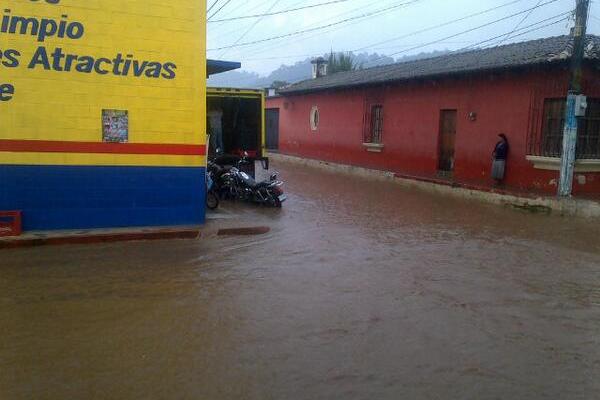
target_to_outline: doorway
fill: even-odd
[[[269,150],[278,150],[279,146],[279,109],[266,109],[266,148]]]
[[[454,169],[455,153],[456,128],[457,118],[457,110],[442,110],[440,117],[439,155],[438,168],[440,175],[445,176],[451,176]]]

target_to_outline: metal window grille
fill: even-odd
[[[374,143],[379,144],[382,142],[383,124],[383,106],[379,105],[375,105],[371,107],[371,121],[369,135],[368,139],[368,143]]]
[[[553,157],[560,157],[562,152],[562,142],[565,119],[566,99],[546,99],[544,103],[543,120],[542,127],[541,146],[542,156]]]
[[[585,118],[581,118],[578,128],[577,155],[578,159],[600,159],[600,99],[588,99],[588,107]]]
[[[561,157],[562,153],[562,143],[565,118],[566,99],[562,98],[556,99],[545,99],[544,104],[543,117],[541,133],[531,144],[530,151],[531,155],[550,157]],[[577,159],[600,159],[600,99],[588,99],[588,108],[585,117],[580,118],[578,126]]]

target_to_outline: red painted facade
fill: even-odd
[[[431,79],[361,88],[331,90],[278,97],[267,100],[267,108],[278,108],[280,112],[280,153],[291,155],[394,172],[402,176],[437,180],[441,110],[457,110],[457,127],[454,170],[451,182],[485,188],[494,186],[490,176],[492,151],[500,133],[506,133],[511,146],[504,185],[508,191],[554,194],[557,189],[558,171],[538,170],[528,159],[528,138],[539,133],[542,128],[544,99],[566,97],[568,77],[566,69],[562,67],[499,72],[439,79]],[[364,119],[373,104],[383,104],[383,116],[382,153],[370,152],[363,145]],[[576,174],[586,176],[574,180],[574,195],[600,195],[600,173]],[[589,68],[585,73],[584,92],[589,97],[600,97],[600,73]],[[319,109],[319,125],[316,131],[311,130],[309,116],[314,105]],[[469,119],[469,113],[476,113],[476,120]]]

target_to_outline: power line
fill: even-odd
[[[409,33],[401,36],[358,48],[349,50],[351,52],[357,52],[375,47],[376,46],[403,38],[417,35],[425,32],[443,27],[494,11],[500,8],[515,4],[524,0],[513,0],[513,1],[488,9],[462,17],[457,19]],[[534,7],[521,11],[485,24],[451,36],[428,43],[424,43],[413,46],[405,50],[389,55],[383,55],[379,58],[373,60],[369,60],[368,63],[371,64],[390,56],[407,52],[418,49],[422,47],[447,41],[447,40],[466,33],[509,19],[522,14],[530,12],[536,9],[558,1],[560,0],[551,0],[542,4],[538,4]],[[322,55],[320,54],[315,54],[314,56]]]
[[[272,12],[266,12],[268,13],[250,15],[235,17],[219,19],[220,20],[210,20],[211,23],[223,22],[227,22],[246,19],[261,18],[277,15],[295,12],[297,11],[319,7],[331,5],[350,1],[352,0],[335,0],[333,1],[305,6]]]
[[[456,54],[474,47],[480,46],[482,44],[490,42],[507,35],[513,35],[509,37],[512,38],[510,39],[521,36],[559,23],[568,20],[571,13],[573,12],[569,11],[568,12],[559,14],[541,21],[526,26],[511,32],[506,32],[497,36],[478,42],[466,47],[451,52]],[[540,24],[549,20],[555,19],[558,17],[562,17],[566,16],[565,18],[561,18],[557,20],[532,29],[527,30],[527,29]],[[512,34],[516,32],[524,30],[527,31],[514,35]],[[388,55],[390,56],[402,53],[403,52],[399,52]]]
[[[257,3],[256,1],[246,1],[241,4],[234,9],[230,9],[224,15],[224,17],[229,17],[233,15],[237,14],[241,12],[246,13],[251,13],[258,12],[255,10],[259,10],[266,4],[270,3],[270,0],[265,0],[267,1],[262,1]],[[208,27],[214,27],[218,25],[208,25]],[[296,4],[293,5],[296,6]],[[213,21],[208,21],[211,22]]]
[[[229,45],[211,49],[208,49],[208,51],[222,50],[237,47],[247,46],[251,45],[275,40],[299,35],[324,29],[359,19],[365,18],[395,9],[408,6],[423,0],[412,0],[407,2],[399,4],[372,12],[349,18],[343,20],[313,28],[293,32],[286,34],[276,36],[253,41]]]
[[[490,26],[499,22],[512,18],[516,16],[530,11],[530,9],[526,9],[518,13],[513,14],[487,23],[452,35],[430,42],[421,44],[421,45],[412,47],[407,49],[386,55],[374,60],[370,61],[370,63],[376,62],[386,57],[391,57],[408,52],[422,48],[428,46],[439,43],[439,42],[454,38],[461,35]],[[552,0],[545,3],[535,6],[534,9],[535,9],[555,2],[559,0]],[[570,12],[564,13],[566,14],[571,13]]]
[[[215,11],[212,15],[208,17],[208,21],[209,21],[217,15],[223,8],[229,4],[232,0],[227,0],[220,8]]]
[[[475,17],[480,16],[517,3],[525,1],[523,0],[514,0],[507,3],[475,13],[453,20],[443,23],[432,26],[419,30],[389,39],[372,44],[353,50],[354,51],[358,51],[366,49],[375,46],[383,44],[413,36],[433,30],[437,29],[470,19]]]
[[[451,39],[458,36],[477,30],[481,29],[514,17],[544,6],[556,2],[560,0],[551,0],[544,3],[535,6],[529,9],[516,13],[510,15],[487,23],[482,25],[477,26],[466,30],[443,38],[438,40],[423,44],[422,46],[417,46],[388,55],[392,56],[403,53],[418,49],[422,47],[431,45],[436,43],[440,41]]]
[[[504,39],[500,40],[498,44],[496,45],[500,45],[506,41],[508,37],[518,29],[531,15],[534,11],[534,9],[533,9],[523,17],[515,27]],[[540,4],[543,0],[539,0],[536,5],[536,6]]]
[[[286,46],[290,43],[297,43],[317,37],[327,33],[339,30],[359,23],[363,23],[370,19],[379,17],[377,15],[373,15],[368,17],[355,21],[330,27],[319,31],[316,31],[311,34],[305,35],[301,35],[301,37],[295,39],[291,42],[283,42],[278,44],[270,43],[264,43],[263,46],[257,47],[253,46],[252,48],[248,47],[246,50],[252,49],[253,54],[261,53]],[[321,20],[306,27],[307,28],[317,27],[324,23],[341,18],[345,18],[345,16],[355,16],[353,13],[357,11],[363,11],[373,5],[373,2],[367,6],[363,5],[357,8],[337,14],[328,18],[325,20]],[[391,4],[396,4],[396,2],[392,2]],[[377,5],[382,5],[380,1],[380,4],[374,4]]]
[[[207,24],[208,34],[217,34],[220,40],[224,40],[241,32],[246,25],[240,27],[241,23],[233,25],[236,28],[231,28],[231,25],[227,31],[220,29],[226,26],[222,24]],[[237,15],[241,10],[246,13],[256,12],[264,9],[264,6],[268,6],[268,4],[271,4],[272,0],[265,0],[267,1],[253,2],[246,2],[235,9],[231,9],[226,12],[220,13],[225,15],[225,17],[229,17],[233,15]],[[299,3],[294,3],[293,6],[295,6]],[[250,5],[250,8],[245,7]],[[212,21],[206,21],[211,23]]]
[[[349,50],[352,52],[356,52],[372,48],[376,46],[423,33],[463,21],[475,17],[486,14],[511,5],[525,1],[526,0],[512,0],[512,1],[481,11],[450,21],[440,24],[432,26],[406,34],[396,37],[375,43],[355,49]],[[256,52],[263,52],[273,48],[281,47],[283,45],[276,45],[275,47],[271,46],[261,50],[253,51]],[[315,35],[307,37],[310,38],[315,36]],[[306,39],[298,39],[302,41]],[[286,46],[289,43],[285,43]],[[527,12],[528,10],[523,11]]]
[[[215,7],[217,3],[219,3],[220,0],[215,0],[212,5],[208,8],[207,12],[207,16],[209,14],[211,10]]]
[[[491,42],[499,38],[506,36],[508,40],[515,37],[522,36],[528,33],[542,29],[546,27],[551,26],[564,21],[568,20],[573,11],[568,11],[554,16],[537,22],[511,31],[470,45],[457,50],[456,52],[464,51],[481,45],[482,44]],[[533,29],[514,35],[515,32],[518,32],[546,22],[551,21],[560,17],[565,17]],[[487,47],[500,46],[497,44],[493,44]]]
[[[508,35],[507,40],[515,38],[559,23],[567,19],[563,18],[557,21],[552,21],[555,18],[572,13],[570,11],[526,26],[518,27],[515,29],[474,44],[465,48],[457,50],[458,51],[474,46],[478,46],[498,39]],[[541,8],[556,1],[548,1],[543,4],[536,4],[536,7],[529,8],[517,13],[512,14],[508,16],[468,30],[449,36],[451,38],[488,26],[525,13],[529,13],[537,8]],[[411,45],[411,48],[393,53],[389,55],[383,54],[380,57],[366,61],[367,65],[372,65],[388,57],[404,53],[426,46],[433,44],[438,44],[443,42],[448,38],[442,38],[435,41],[424,43],[417,46]],[[501,7],[517,3],[519,1],[512,1],[508,3],[491,9],[492,10]],[[453,20],[456,22],[461,21],[469,17],[469,16]],[[471,15],[481,15],[481,13],[489,12],[489,9],[481,12],[473,14]],[[546,21],[551,21],[550,23],[542,26],[537,26]],[[453,21],[446,23],[440,25],[443,26],[453,23]],[[313,55],[321,55],[327,52],[325,52]],[[435,27],[426,28],[427,31]],[[290,42],[286,42],[285,45],[289,45]],[[357,51],[361,49],[351,50],[352,51]],[[391,39],[384,42],[392,41]],[[277,59],[275,57],[270,59]],[[533,29],[528,29],[533,27]]]
[[[240,24],[235,24],[236,28],[221,34],[218,34],[219,40],[224,43],[230,36],[236,35],[244,29],[239,27],[244,21],[240,21]],[[271,2],[271,0],[266,1],[262,2],[258,5],[253,7],[243,12],[249,13],[258,13],[260,12],[255,10],[262,10],[263,6]],[[339,16],[351,13],[357,9],[352,9],[354,10],[344,12],[340,14],[333,16],[326,21],[321,21],[310,24],[305,27],[307,28],[318,25],[329,20],[337,18]],[[217,28],[225,26],[224,24],[208,24],[207,26],[211,34]],[[302,5],[306,1],[301,0],[291,4],[289,8],[295,8]],[[227,15],[227,17],[232,17],[235,15],[241,15],[234,12]],[[359,10],[365,7],[361,5],[358,9]]]
[[[255,27],[264,17],[261,17],[254,22],[251,27],[244,32],[233,44],[233,46],[234,46],[240,42],[244,37],[252,31]],[[274,2],[267,11],[267,13],[271,11],[281,0],[275,0]],[[230,49],[225,49],[220,55],[219,57],[223,57],[228,51]]]
[[[387,4],[381,5],[387,0],[383,0],[376,4],[372,2],[366,4],[362,4],[358,7],[343,11],[327,18],[322,18],[304,27],[303,31],[291,32],[292,36],[305,36],[306,33],[317,32],[323,32],[324,29],[335,29],[341,25],[354,18],[359,19],[364,17],[364,13],[372,10],[376,13],[381,13],[381,7],[394,6],[392,7],[402,6],[409,0],[394,0]],[[265,42],[266,48],[270,48],[273,46],[268,42],[271,40]],[[293,8],[302,4],[302,2],[291,5]],[[332,24],[331,21],[339,21]],[[280,46],[274,45],[275,48]],[[304,39],[296,39],[300,41]],[[257,47],[253,47],[254,51]],[[276,41],[276,38],[271,39]]]

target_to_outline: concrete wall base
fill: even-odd
[[[433,193],[477,200],[534,212],[543,212],[566,216],[573,216],[587,218],[600,218],[600,203],[595,201],[571,198],[565,199],[543,196],[534,196],[528,197],[521,195],[494,192],[463,187],[416,179],[401,177],[392,172],[375,170],[349,165],[332,163],[318,160],[304,158],[276,153],[270,153],[269,157],[276,162],[283,162],[296,164],[364,177],[371,179],[378,179],[396,183],[408,188],[414,188]]]

